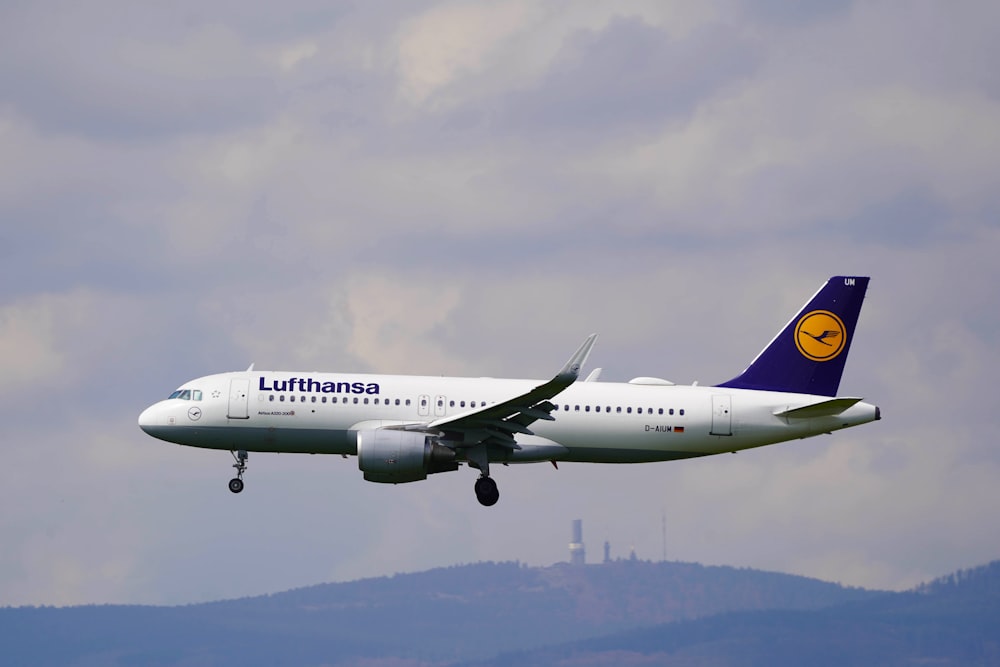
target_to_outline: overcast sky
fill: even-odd
[[[1000,4],[993,2],[632,2],[343,2],[297,0],[250,9],[242,2],[15,2],[0,7],[0,604],[190,603],[482,560],[516,560],[541,566],[568,559],[571,519],[582,518],[589,562],[599,562],[606,539],[614,557],[662,558],[665,516],[667,558],[792,572],[852,585],[896,589],[1000,557],[1000,457],[997,404],[1000,261]],[[135,424],[139,412],[194,376],[246,368],[549,378],[592,330],[602,334],[588,364],[611,382],[651,374],[682,383],[719,383],[738,373],[821,283],[834,274],[871,275],[872,281],[840,392],[880,405],[884,420],[829,436],[700,460],[629,466],[574,464],[495,468],[502,499],[493,509],[477,504],[469,468],[399,487],[365,483],[353,458],[252,454],[243,495],[229,493],[230,453],[181,447],[149,438]]]

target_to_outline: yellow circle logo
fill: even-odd
[[[837,357],[843,349],[846,343],[846,329],[841,319],[832,312],[824,310],[816,310],[808,313],[799,320],[795,328],[795,342],[798,349],[808,359],[819,362],[828,361]]]

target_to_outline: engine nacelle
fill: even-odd
[[[459,465],[455,460],[455,451],[437,443],[423,433],[389,429],[358,430],[357,437],[357,449],[359,469],[363,471],[365,481],[396,484],[424,480],[428,474],[457,470]]]

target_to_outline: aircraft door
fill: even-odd
[[[418,416],[428,416],[430,407],[430,399],[429,395],[420,395],[418,398]]]
[[[446,410],[446,397],[438,394],[435,398],[435,416],[442,417],[440,416],[445,416]]]
[[[732,435],[732,417],[731,396],[727,395],[712,395],[712,425],[710,434],[715,435],[728,436]]]
[[[249,419],[248,408],[249,378],[235,378],[231,380],[230,388],[228,414],[229,419]]]

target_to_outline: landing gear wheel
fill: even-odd
[[[475,484],[475,491],[478,501],[485,506],[493,506],[499,501],[499,492],[495,481],[489,477],[480,477]]]
[[[244,483],[241,478],[247,467],[246,462],[248,458],[248,454],[246,450],[239,450],[238,452],[234,451],[231,452],[235,461],[233,466],[237,472],[237,476],[229,481],[229,489],[232,493],[237,494],[243,491],[244,487]]]

